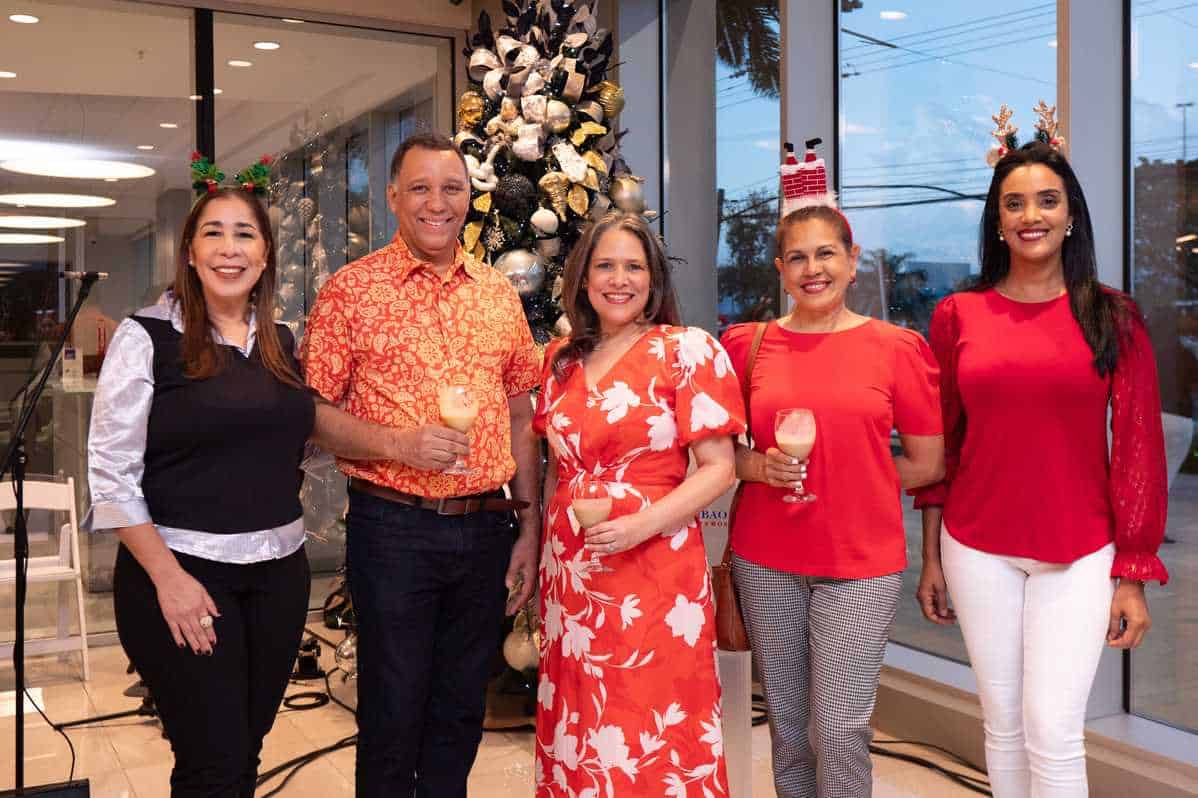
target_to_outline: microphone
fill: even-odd
[[[86,281],[99,281],[108,279],[110,273],[98,271],[88,271],[84,272],[72,271],[64,271],[59,273],[60,276],[66,279]]]

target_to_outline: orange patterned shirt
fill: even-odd
[[[458,249],[454,265],[442,279],[427,263],[416,259],[398,234],[392,243],[339,269],[322,288],[308,321],[302,347],[307,382],[327,400],[366,420],[401,429],[440,423],[437,394],[441,383],[472,385],[479,402],[479,415],[469,434],[471,450],[467,463],[473,475],[455,475],[415,469],[395,461],[338,461],[342,472],[401,491],[431,498],[470,495],[495,489],[512,479],[516,465],[511,452],[508,398],[529,390],[540,382],[541,354],[534,342],[517,293],[505,277]]]

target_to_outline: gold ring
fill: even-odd
[[[210,615],[205,615],[200,617],[199,622],[200,627],[204,629],[208,629],[212,628],[214,621],[213,617]]]

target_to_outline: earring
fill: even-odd
[[[855,285],[857,281],[857,277],[854,275],[854,276],[850,278],[849,284],[851,285]]]
[[[998,230],[998,239],[1001,241],[1005,241],[1005,240],[1001,226]]]
[[[1071,221],[1067,226],[1065,230],[1065,236],[1067,237],[1071,236],[1073,229],[1073,224]]]

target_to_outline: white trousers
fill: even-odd
[[[1068,565],[985,553],[958,542],[942,527],[941,540],[942,567],[976,678],[984,717],[986,761],[994,798],[1085,798],[1088,794],[1084,741],[1084,725],[1087,700],[1105,643],[1114,584],[1109,574],[1114,555],[1113,543]]]

